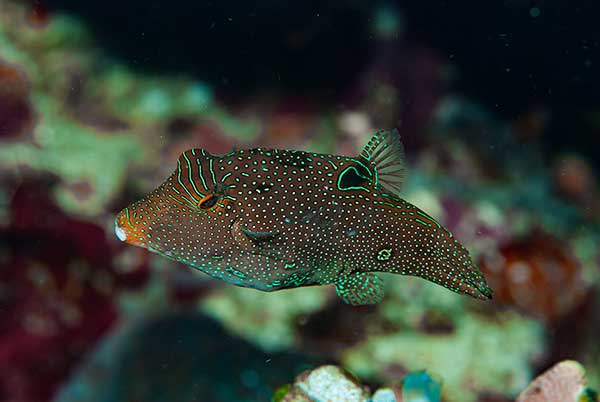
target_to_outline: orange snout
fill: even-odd
[[[139,223],[131,213],[129,206],[119,212],[115,219],[115,234],[119,240],[130,244],[143,246],[145,242],[145,237],[143,231],[139,226]]]

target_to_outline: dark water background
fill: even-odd
[[[72,12],[84,18],[108,49],[136,68],[166,73],[190,71],[229,93],[234,98],[247,96],[251,90],[301,91],[321,96],[342,97],[348,84],[357,78],[373,58],[382,56],[369,29],[376,9],[383,6],[402,11],[403,38],[407,44],[434,49],[454,63],[461,74],[451,87],[459,93],[471,96],[505,117],[514,118],[539,105],[549,108],[553,121],[544,138],[548,151],[574,149],[587,155],[594,161],[600,160],[600,131],[589,117],[600,100],[600,76],[596,73],[600,59],[600,31],[597,27],[600,5],[593,1],[537,1],[511,0],[487,2],[415,1],[364,2],[347,0],[286,2],[278,1],[149,1],[145,0],[89,2],[73,0],[44,0],[42,4]],[[393,64],[393,53],[405,50],[404,46],[391,44],[386,51]]]

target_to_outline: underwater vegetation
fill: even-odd
[[[350,373],[335,366],[322,366],[315,369],[306,371],[297,376],[295,382],[279,388],[272,398],[272,402],[328,402],[337,401],[360,402],[440,402],[443,382],[434,378],[425,371],[407,373],[402,380],[395,385],[378,389],[372,394],[368,386],[363,385]],[[578,362],[568,360],[557,364],[532,381],[526,389],[521,392],[515,402],[594,402],[599,400],[596,392],[587,386],[587,381],[584,370]],[[488,400],[499,400],[492,397]]]
[[[249,401],[334,400],[482,402],[533,401],[548,393],[593,401],[600,382],[600,250],[600,218],[597,165],[585,148],[560,148],[590,127],[600,130],[593,104],[582,117],[576,113],[559,113],[542,98],[513,116],[523,99],[496,107],[489,98],[459,85],[471,79],[454,55],[415,40],[403,11],[418,6],[389,4],[360,7],[358,32],[369,32],[357,46],[368,44],[370,55],[338,49],[349,69],[325,86],[339,66],[331,64],[323,76],[296,92],[304,66],[281,67],[282,83],[267,71],[251,91],[181,69],[145,68],[143,57],[134,60],[112,53],[99,32],[64,2],[0,0],[0,381],[0,400],[15,402]],[[281,42],[306,64],[316,56],[300,49],[312,49],[332,26],[315,17]],[[225,259],[239,258],[241,250],[270,262],[250,285],[278,291],[268,293],[223,283],[244,283],[255,264],[225,265]],[[163,230],[182,231],[151,243],[143,236],[156,236],[139,207],[162,207],[178,205],[162,218]],[[300,284],[337,282],[326,276],[341,269],[379,265],[385,266],[376,276],[347,278],[333,286],[296,286]],[[396,255],[381,241],[409,236],[414,265],[390,265]],[[421,234],[438,235],[453,247],[431,256]],[[202,60],[202,40],[186,38],[177,45]],[[200,266],[200,257],[212,260],[218,280],[178,262]],[[224,226],[220,220],[245,196],[245,212]],[[300,208],[300,203],[320,203],[339,204],[332,214]],[[489,290],[482,277],[494,292],[492,301],[462,297],[432,282],[488,299]],[[373,135],[379,128],[399,127],[406,156],[391,133]],[[216,34],[237,23],[237,18],[217,20]],[[169,258],[121,242],[117,236],[158,251]],[[188,220],[204,216],[202,238]],[[557,121],[571,124],[556,144]],[[132,35],[124,46],[133,53],[138,39]],[[229,70],[244,69],[244,59],[231,55],[237,64]],[[286,205],[283,212],[266,208],[277,201]],[[136,27],[142,17],[124,14]],[[376,216],[373,192],[382,203]],[[251,156],[246,169],[237,156]],[[431,22],[418,26],[422,38]],[[308,163],[321,161],[322,174]],[[408,276],[385,274],[405,270]],[[115,235],[114,216],[121,218]],[[164,27],[157,25],[151,39]],[[327,235],[315,236],[324,227]]]

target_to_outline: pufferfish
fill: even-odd
[[[349,305],[377,304],[384,297],[384,285],[379,273],[390,273],[417,276],[443,286],[452,291],[485,300],[492,297],[492,291],[466,249],[434,218],[399,196],[405,175],[404,151],[398,130],[376,132],[357,157],[351,157],[287,150],[260,148],[237,150],[220,156],[201,149],[186,150],[178,159],[176,169],[166,181],[145,197],[120,211],[115,221],[115,232],[119,239],[188,265],[231,284],[266,291],[272,291],[311,285],[334,285],[338,296]]]

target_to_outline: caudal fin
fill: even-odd
[[[455,243],[449,248],[441,248],[436,251],[439,257],[439,272],[437,275],[441,280],[441,284],[449,289],[459,293],[467,294],[476,298],[484,300],[491,299],[493,292],[479,268],[471,258],[465,247],[460,244],[457,240],[453,239]]]
[[[491,299],[493,292],[477,265],[473,261],[466,248],[455,239],[453,235],[442,226],[433,218],[417,208],[407,203],[411,212],[406,219],[411,220],[414,224],[408,224],[414,231],[406,238],[412,243],[406,259],[406,264],[400,268],[400,273],[407,275],[418,276],[443,286],[452,291],[484,300]]]

